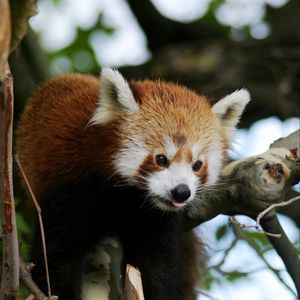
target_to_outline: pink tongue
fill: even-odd
[[[182,202],[172,201],[172,205],[178,208],[182,207],[186,205],[186,202]]]

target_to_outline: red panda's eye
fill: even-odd
[[[157,164],[164,167],[168,167],[169,166],[169,162],[167,158],[164,154],[160,154],[156,155],[155,159]]]
[[[193,165],[192,167],[195,172],[200,170],[201,166],[202,168],[203,162],[201,160],[197,160]]]

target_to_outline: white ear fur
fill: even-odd
[[[236,126],[243,111],[245,107],[250,100],[250,96],[249,92],[245,89],[240,89],[230,94],[223,98],[213,105],[212,110],[215,115],[220,121],[222,128],[224,128],[227,137],[231,140],[233,134]]]
[[[95,112],[90,121],[90,124],[99,124],[104,123],[108,121],[113,117],[115,113],[124,112],[124,113],[137,111],[139,107],[127,82],[119,72],[110,68],[102,68],[100,82],[100,97],[97,108]]]

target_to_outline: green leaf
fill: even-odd
[[[52,0],[52,3],[57,6],[61,4],[61,0]]]
[[[218,277],[217,273],[210,269],[204,269],[204,271],[202,275],[202,284],[204,289],[207,290],[211,290],[213,285],[213,284],[218,283],[216,284],[221,284],[222,281],[220,277]]]
[[[264,235],[256,231],[245,231],[245,234],[255,242],[262,252],[264,252],[272,248],[270,243],[267,237]]]
[[[248,276],[248,273],[244,272],[237,271],[233,271],[231,272],[226,275],[226,279],[231,282],[233,282],[239,280]]]
[[[10,52],[14,51],[17,48],[21,41],[28,31],[28,21],[30,17],[35,15],[37,13],[37,9],[36,0],[11,0],[10,2],[11,20],[12,30],[12,34],[10,48]]]
[[[215,236],[216,234],[216,239],[219,241],[225,236],[228,231],[228,225],[226,224],[221,226],[217,229]]]

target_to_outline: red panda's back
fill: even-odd
[[[43,193],[59,176],[60,172],[64,174],[64,177],[68,176],[68,172],[75,172],[70,167],[70,160],[77,161],[79,165],[81,160],[77,151],[79,138],[82,135],[99,99],[99,80],[91,76],[76,74],[69,74],[60,76],[39,87],[28,101],[26,108],[20,119],[17,130],[17,136],[16,151],[33,190],[38,199],[42,197]]]

